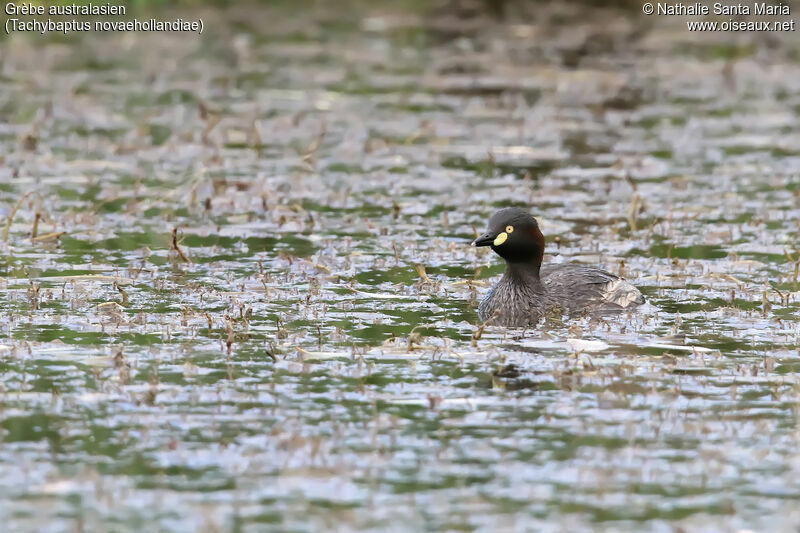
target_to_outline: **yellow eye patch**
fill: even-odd
[[[509,234],[513,233],[514,227],[510,225],[505,227],[505,232],[502,232],[497,235],[493,242],[493,246],[499,246],[506,242],[508,238]]]

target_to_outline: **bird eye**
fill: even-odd
[[[510,225],[505,228],[506,233],[511,234],[509,233],[513,233],[514,229],[514,227]]]

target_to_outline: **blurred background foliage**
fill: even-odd
[[[350,7],[385,5],[395,10],[411,10],[416,12],[427,9],[440,10],[450,10],[455,14],[484,12],[498,16],[512,16],[526,13],[530,9],[543,4],[555,4],[564,3],[553,0],[399,0],[251,0],[247,0],[254,8],[264,4],[273,7],[280,4],[291,5],[304,5],[310,8],[328,6],[332,4],[345,8]],[[243,4],[230,0],[128,0],[119,4],[134,8],[167,8],[177,6],[204,6],[225,7]],[[639,0],[572,0],[572,2],[589,6],[598,6],[632,8],[640,7]],[[105,2],[91,2],[87,0],[52,0],[45,2],[30,2],[35,5],[70,4],[85,5]]]

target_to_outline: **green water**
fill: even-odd
[[[0,84],[0,219],[15,213],[0,257],[0,517],[10,531],[515,530],[560,531],[793,530],[800,522],[795,502],[800,495],[797,281],[800,76],[796,40],[760,34],[690,35],[679,22],[643,20],[639,12],[561,5],[533,7],[508,22],[410,5],[344,8],[282,4],[201,11],[208,27],[203,35],[87,35],[71,38],[5,38]],[[623,273],[649,300],[640,312],[603,321],[579,319],[526,331],[479,327],[475,306],[503,267],[490,251],[468,247],[494,208],[523,205],[540,217],[551,262],[576,261]],[[38,212],[37,236],[65,232],[59,239],[31,240]]]

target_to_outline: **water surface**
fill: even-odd
[[[504,23],[488,16],[408,5],[344,8],[277,5],[202,11],[208,28],[201,38],[172,35],[88,35],[81,38],[5,38],[0,86],[0,215],[13,217],[0,252],[0,496],[0,515],[11,531],[216,531],[396,529],[587,531],[792,530],[800,521],[794,503],[800,495],[797,264],[800,78],[796,40],[763,34],[688,34],[679,21],[656,23],[637,12],[563,5],[532,8]],[[547,262],[577,261],[621,273],[642,289],[649,303],[640,313],[608,320],[579,319],[525,331],[480,327],[475,306],[503,267],[490,251],[467,246],[496,207],[522,205],[535,212],[548,239]]]

